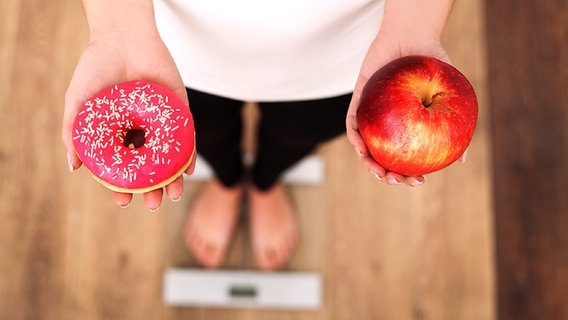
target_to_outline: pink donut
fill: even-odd
[[[115,85],[102,91],[87,101],[78,112],[73,127],[73,141],[76,152],[83,163],[97,180],[110,189],[119,192],[142,193],[163,187],[182,175],[191,163],[195,153],[195,134],[193,118],[187,105],[174,93],[168,89],[155,83],[140,80],[136,80]]]

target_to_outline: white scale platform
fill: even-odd
[[[300,272],[267,272],[245,271],[219,271],[196,269],[167,269],[164,279],[165,287],[163,301],[170,306],[240,308],[257,308],[315,310],[320,307],[322,299],[322,279],[318,273]]]
[[[182,307],[254,308],[262,308],[296,310],[316,310],[321,306],[322,302],[323,281],[320,274],[313,272],[276,272],[188,269],[171,268],[166,270],[164,277],[164,283],[163,300],[168,305]],[[318,156],[312,155],[307,157],[283,174],[283,183],[297,185],[318,185],[322,183],[324,176],[324,161]],[[211,178],[212,172],[208,164],[198,155],[194,174],[186,177],[186,181],[194,181],[207,180]],[[245,163],[250,163],[251,157],[245,157]]]
[[[282,175],[283,182],[287,184],[300,185],[318,185],[322,183],[324,179],[324,163],[320,156],[314,155],[310,155],[305,158],[288,170]],[[190,176],[184,175],[186,181],[201,181],[210,179],[212,176],[212,170],[205,160],[198,154],[196,161],[196,165],[194,173]],[[244,157],[244,163],[249,165],[252,161],[252,156],[249,155]]]

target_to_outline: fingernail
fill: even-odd
[[[411,185],[415,187],[420,186],[424,184],[424,181],[420,180],[416,180],[418,179],[414,180],[411,183]]]
[[[391,178],[386,181],[391,185],[400,185],[401,183],[401,182],[394,178]]]
[[[67,159],[69,172],[73,172],[74,170],[74,168],[71,162],[71,158],[69,153],[67,151]]]
[[[130,202],[123,205],[119,205],[119,207],[124,209],[129,207],[130,203]]]
[[[360,157],[364,155],[364,153],[362,153],[359,149],[355,148],[355,150],[356,154]]]
[[[369,173],[374,176],[374,177],[380,181],[382,181],[382,179],[379,175],[379,174],[371,170],[369,170]]]
[[[150,209],[149,207],[149,212],[151,213],[155,213],[156,212],[160,209],[159,205],[158,207],[154,209]]]
[[[460,162],[465,163],[468,155],[468,149],[466,149],[462,156],[461,155]]]
[[[170,199],[174,202],[179,202],[181,199],[182,195],[179,196],[179,197],[175,199]]]

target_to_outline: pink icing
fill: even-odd
[[[194,150],[194,129],[193,118],[187,105],[174,93],[164,87],[151,82],[137,80],[119,84],[104,90],[87,101],[79,111],[76,117],[73,128],[73,140],[76,151],[83,164],[96,176],[109,184],[126,189],[141,189],[156,185],[170,178],[181,170],[188,162]],[[144,131],[145,141],[143,145],[137,148],[126,146],[124,141],[127,132],[132,129],[140,129]]]

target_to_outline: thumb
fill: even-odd
[[[65,146],[67,153],[67,159],[69,171],[72,172],[80,167],[82,163],[77,154],[76,153],[73,143],[73,126],[75,117],[80,104],[79,99],[70,94],[68,89],[68,93],[66,93],[65,102],[65,107],[64,111],[62,128],[61,133],[61,137]]]

